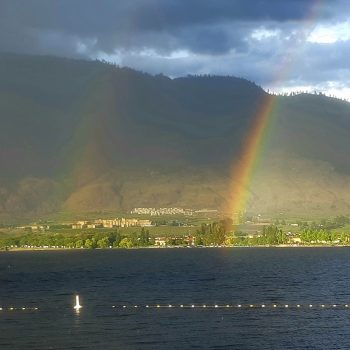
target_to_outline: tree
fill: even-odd
[[[78,239],[75,243],[75,248],[82,248],[86,245],[84,245],[84,241],[80,239],[79,241]]]
[[[138,240],[138,244],[141,246],[148,246],[149,244],[149,231],[142,227]]]
[[[97,242],[95,238],[90,238],[92,239],[87,238],[89,239],[86,239],[85,244],[84,243],[85,248],[91,249],[95,249],[97,246]]]
[[[119,245],[123,237],[121,235],[118,231],[112,236],[114,236],[113,247],[119,247]]]
[[[105,237],[101,238],[101,239],[97,241],[97,246],[100,248],[108,248],[110,245],[109,237]]]
[[[134,246],[133,242],[130,238],[126,237],[124,238],[123,238],[119,244],[119,247],[124,248],[130,248]]]

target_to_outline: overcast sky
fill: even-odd
[[[277,91],[304,90],[318,90],[350,99],[350,0],[21,0],[0,0],[0,50],[7,52],[54,55],[68,57],[103,59],[151,73],[163,73],[172,77],[190,74],[218,74],[239,76],[254,81],[265,88]]]

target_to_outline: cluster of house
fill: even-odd
[[[168,208],[149,208],[142,207],[138,208],[134,208],[132,211],[131,209],[131,214],[146,215],[156,216],[167,215],[189,215],[189,216],[193,215],[193,210],[191,209],[186,209],[174,207]]]
[[[218,213],[218,210],[214,209],[199,209],[197,210],[180,208],[176,207],[164,208],[156,208],[138,207],[140,208],[135,208],[131,210],[131,214],[146,215],[156,216],[167,215],[184,215],[191,216],[195,214],[214,214]]]
[[[72,224],[72,229],[95,228],[105,228],[128,227],[145,227],[152,226],[152,221],[144,219],[126,218],[116,218],[114,219],[98,219],[91,221],[81,220],[76,222]]]
[[[21,226],[16,227],[16,229],[20,229],[34,231],[46,231],[50,229],[50,227],[49,225],[45,225],[33,224],[35,225]]]
[[[155,237],[154,245],[160,247],[165,247],[171,243],[171,245],[181,245],[194,246],[195,244],[195,237],[193,236],[187,236],[189,235],[182,237]]]

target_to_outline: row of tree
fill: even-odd
[[[236,245],[242,246],[265,245],[273,245],[288,244],[288,238],[287,234],[280,229],[274,225],[264,226],[263,231],[261,235],[254,235],[253,237],[245,236],[237,236],[233,238],[233,244]]]
[[[341,233],[337,232],[333,232],[323,229],[304,229],[300,234],[299,236],[302,242],[309,243],[341,243],[345,244],[349,243],[349,236],[343,232]]]
[[[202,224],[196,232],[195,239],[195,245],[200,246],[215,246],[224,244],[228,238],[229,233],[232,228],[232,219],[226,219],[221,221],[208,224]]]
[[[146,247],[155,244],[155,239],[150,237],[149,231],[143,228],[138,232],[134,232],[127,236],[123,236],[117,231],[107,234],[99,232],[93,233],[66,234],[56,233],[29,233],[24,236],[3,238],[0,239],[0,248],[3,249],[19,247],[28,248],[28,247],[59,248],[85,248],[89,249],[102,248],[118,248]],[[196,232],[194,242],[194,246],[216,246],[229,245],[244,246],[267,245],[279,245],[289,243],[289,238],[287,234],[276,225],[264,226],[262,234],[249,236],[239,233],[232,234],[232,221],[228,219],[208,224],[202,224]],[[315,227],[311,226],[304,227],[298,235],[302,244],[325,244],[329,243],[350,244],[350,236],[346,234],[328,230],[319,226]],[[169,237],[166,241],[168,246],[175,245],[190,245],[188,237]],[[347,224],[347,219],[338,219],[332,224],[343,225]]]
[[[118,231],[109,233],[110,234],[97,233],[93,234],[89,233],[83,234],[85,233],[71,235],[44,233],[28,234],[18,237],[9,237],[0,239],[0,248],[4,249],[8,248],[23,247],[38,247],[83,248],[93,249],[98,248],[120,247],[124,248],[139,247],[145,247],[154,244],[154,240],[150,238],[149,231],[142,228],[139,232],[135,232],[128,236],[121,235]]]

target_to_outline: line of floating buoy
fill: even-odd
[[[343,309],[341,308],[350,309],[350,304],[276,304],[278,303],[270,304],[198,304],[170,304],[134,304],[112,305],[112,309],[178,309],[176,308],[185,309],[257,309],[326,309]],[[40,309],[37,307],[30,306],[28,307],[24,306],[20,307],[8,306],[9,307],[0,306],[0,312],[11,311],[37,311]],[[75,295],[75,304],[73,307],[76,312],[79,312],[83,306],[80,304],[80,300],[79,295]]]
[[[12,307],[0,307],[0,312],[3,311],[36,311],[40,309],[37,307],[14,307],[10,306]]]
[[[298,304],[239,304],[187,304],[189,305],[181,304],[156,304],[152,305],[148,304],[144,305],[137,305],[126,304],[122,305],[112,305],[112,309],[130,309],[134,308],[159,309],[159,308],[166,309],[174,308],[189,309],[214,309],[221,308],[252,309],[283,309],[320,309],[343,308],[349,308],[349,304],[304,304],[306,305]]]

